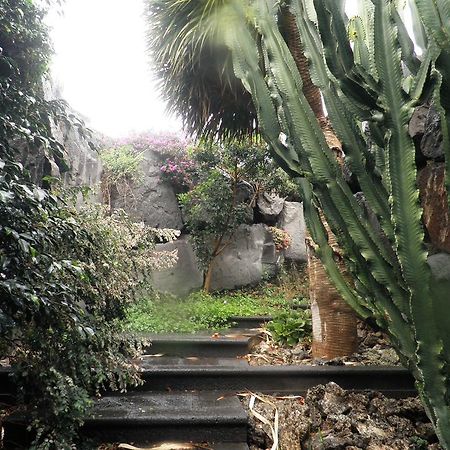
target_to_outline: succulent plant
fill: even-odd
[[[348,21],[343,0],[219,0],[186,1],[153,0],[155,17],[171,17],[164,47],[159,46],[158,63],[166,62],[162,76],[169,82],[180,83],[183,67],[195,68],[200,61],[192,57],[197,49],[227,49],[226,67],[232,66],[234,72],[223,79],[238,78],[251,97],[254,108],[249,116],[257,125],[260,134],[270,146],[274,157],[288,173],[301,179],[307,225],[316,249],[331,279],[342,296],[362,317],[372,317],[388,333],[399,355],[415,377],[418,390],[443,446],[450,449],[449,369],[450,365],[450,316],[448,312],[450,282],[435,278],[428,265],[417,179],[414,142],[408,133],[408,126],[415,107],[432,96],[441,114],[447,169],[450,163],[450,5],[448,0],[417,0],[411,2],[414,26],[419,40],[426,47],[420,57],[415,54],[414,45],[401,18],[398,2],[391,0],[360,0],[361,16]],[[286,11],[294,15],[304,52],[309,62],[313,83],[320,88],[332,126],[342,144],[346,162],[362,193],[363,202],[358,200],[328,145],[321,127],[303,93],[301,77],[280,26],[280,18]],[[342,274],[323,220],[327,222],[341,250],[349,277]],[[181,10],[190,4],[190,15],[179,28],[174,27]],[[236,122],[249,123],[236,116],[230,124],[230,134],[236,133]],[[214,118],[208,123],[227,127],[225,115],[223,122]],[[176,56],[183,55],[184,59],[176,66]],[[447,172],[447,190],[450,186],[450,168]],[[219,129],[218,136],[227,135]]]

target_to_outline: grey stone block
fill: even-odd
[[[190,293],[201,288],[203,283],[203,272],[199,269],[194,251],[188,237],[183,235],[178,240],[171,243],[161,244],[156,244],[156,251],[167,251],[178,250],[178,260],[176,265],[172,268],[153,272],[151,278],[152,285],[157,291],[162,292],[169,293],[178,297],[185,297]]]
[[[272,238],[265,224],[259,224],[255,225],[241,225],[234,234],[229,245],[226,248],[216,259],[214,266],[211,286],[213,290],[233,289],[235,288],[259,283],[265,275],[275,273],[281,261],[275,252]]]
[[[305,240],[306,228],[303,211],[303,207],[302,203],[296,202],[285,202],[283,210],[280,216],[280,219],[277,226],[289,233],[292,239],[291,246],[285,250],[284,255],[287,260],[302,261],[307,261],[307,257]]]

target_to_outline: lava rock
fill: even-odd
[[[426,128],[427,117],[431,106],[424,104],[426,105],[421,105],[415,108],[414,112],[411,118],[409,125],[409,134],[413,139],[420,138],[424,135]]]
[[[141,221],[150,226],[157,228],[163,228],[182,229],[183,225],[181,213],[174,190],[171,185],[162,179],[160,168],[162,164],[160,158],[152,150],[148,150],[143,153],[143,159],[140,166],[143,177],[131,186],[132,193],[127,199],[114,190],[111,193],[111,207],[114,209],[123,209],[135,220]]]
[[[423,220],[431,242],[438,250],[442,250],[450,252],[450,221],[445,182],[445,170],[444,163],[440,163],[429,161],[426,167],[419,172],[418,181],[422,207],[424,211]]]
[[[264,222],[272,225],[276,223],[278,217],[282,211],[284,206],[285,200],[277,195],[264,192],[258,196],[257,202],[257,206],[261,216]]]
[[[441,131],[441,123],[439,114],[434,107],[430,107],[426,117],[425,125],[425,130],[420,144],[421,152],[427,159],[440,160],[444,159],[443,138]]]

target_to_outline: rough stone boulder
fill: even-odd
[[[428,257],[428,264],[430,267],[433,276],[436,281],[443,281],[450,282],[450,254],[441,252]]]
[[[440,127],[440,116],[434,107],[430,107],[424,124],[424,133],[420,143],[421,153],[428,159],[441,160],[444,158],[443,139]]]
[[[258,210],[262,217],[264,221],[271,224],[275,224],[279,215],[282,212],[285,200],[277,195],[271,194],[264,192],[258,196],[257,203]]]
[[[423,220],[431,243],[438,249],[450,252],[450,222],[446,188],[445,187],[445,170],[444,163],[435,163],[430,161],[425,168],[420,171],[418,177],[418,182],[420,193],[422,206],[424,211]]]
[[[96,147],[99,141],[98,137],[95,132],[89,133],[80,133],[77,127],[68,125],[60,121],[56,125],[52,123],[52,133],[54,138],[64,147],[65,153],[64,161],[58,160],[50,155],[42,148],[31,145],[24,142],[18,145],[21,152],[21,161],[30,173],[32,181],[37,184],[41,184],[44,176],[61,177],[65,186],[86,186],[92,189],[94,201],[101,202],[100,186],[101,176],[103,168]]]
[[[178,260],[176,265],[172,268],[159,271],[152,272],[152,285],[157,291],[162,292],[169,293],[178,297],[185,297],[190,293],[201,288],[203,283],[203,272],[199,269],[196,257],[188,236],[182,236],[176,241],[170,243],[160,244],[156,244],[156,251],[171,251],[176,249],[178,252]]]
[[[85,136],[81,135],[75,127],[69,127],[63,124],[59,124],[54,130],[55,137],[64,147],[67,154],[67,162],[70,169],[63,176],[63,181],[66,186],[86,186],[90,187],[96,201],[101,202],[101,191],[100,186],[103,167],[97,151],[93,148],[98,145],[98,139],[95,135]]]
[[[139,181],[134,182],[132,189],[132,194],[125,199],[116,193],[111,196],[111,207],[115,209],[123,209],[134,219],[153,227],[163,228],[182,229],[183,225],[181,214],[175,193],[170,184],[162,180],[160,169],[162,163],[159,157],[152,151],[149,150],[144,153],[144,158],[140,165],[143,176]]]
[[[234,234],[227,248],[215,259],[211,285],[212,290],[234,289],[240,287],[259,283],[263,277],[269,274],[274,274],[282,260],[280,254],[276,252],[270,232],[268,232],[267,226],[263,224],[255,225],[241,225]]]
[[[294,202],[285,202],[283,210],[281,213],[277,226],[289,233],[292,239],[292,242],[289,248],[285,250],[284,255],[287,260],[302,261],[306,261],[307,257],[305,239],[306,227],[304,219],[302,203]]]
[[[420,138],[424,135],[425,131],[425,125],[429,111],[430,107],[429,105],[420,105],[415,109],[413,114],[409,123],[409,133],[412,138]]]

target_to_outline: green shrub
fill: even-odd
[[[100,152],[100,157],[107,172],[107,175],[111,183],[117,183],[124,180],[135,181],[139,179],[142,174],[142,170],[140,168],[140,164],[143,160],[143,156],[141,153],[137,153],[131,145],[125,145],[116,147],[105,149]]]
[[[121,212],[108,216],[102,208],[90,208],[79,212],[62,205],[60,200],[27,181],[19,164],[0,158],[0,165],[3,169],[0,178],[0,295],[0,359],[8,358],[19,390],[19,400],[26,408],[33,429],[37,434],[31,449],[70,449],[75,436],[76,429],[82,422],[91,404],[91,396],[106,388],[124,390],[128,384],[137,384],[140,377],[128,360],[137,354],[140,345],[133,338],[120,337],[116,320],[123,318],[125,309],[134,298],[135,292],[142,282],[145,271],[172,264],[177,255],[171,254],[153,256],[152,250],[156,232],[140,224],[133,223]]]
[[[284,345],[294,346],[303,340],[310,339],[312,331],[311,316],[310,312],[307,308],[306,310],[292,311],[285,311],[276,316],[273,320],[268,323],[267,328],[271,333],[274,340]]]
[[[143,154],[136,152],[132,145],[122,145],[105,149],[100,152],[100,157],[104,165],[104,170],[102,176],[102,189],[104,202],[111,206],[112,191],[117,192],[120,198],[126,203],[128,199],[134,197],[132,188],[133,184],[137,183],[143,175],[141,165],[143,158]]]

